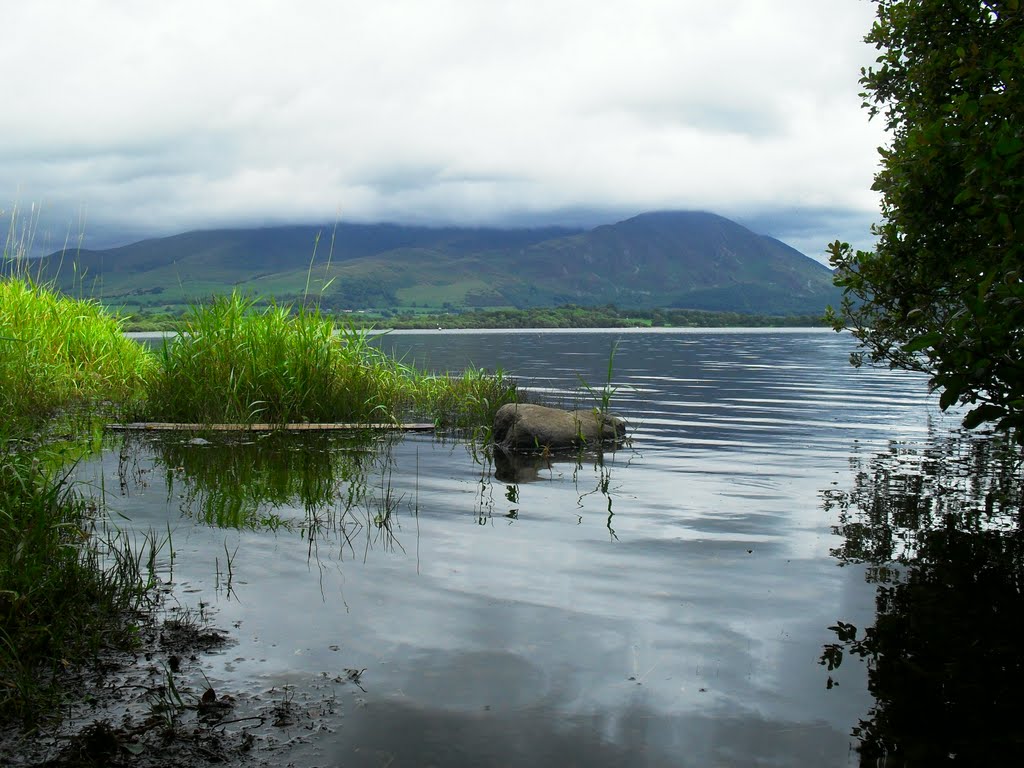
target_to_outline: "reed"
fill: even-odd
[[[64,671],[107,647],[132,642],[133,620],[152,583],[143,575],[142,550],[135,550],[120,535],[96,536],[89,502],[71,492],[64,477],[47,468],[49,462],[10,450],[11,440],[0,441],[0,720],[17,719],[29,724],[59,711],[60,679]]]
[[[593,387],[579,373],[577,376],[582,386],[594,401],[595,413],[601,416],[611,416],[611,402],[619,387],[612,385],[614,370],[614,359],[620,343],[616,340],[612,345],[609,355],[605,383],[599,388]]]
[[[337,325],[317,308],[277,306],[257,307],[253,300],[234,293],[191,308],[181,323],[177,340],[165,342],[157,358],[156,368],[147,385],[146,417],[153,420],[202,423],[305,422],[394,423],[423,413],[442,426],[467,426],[492,417],[498,406],[515,396],[515,385],[507,377],[471,371],[461,376],[429,376],[390,357],[370,343],[369,331]]]
[[[235,293],[191,308],[182,321],[177,340],[166,342],[157,357],[156,369],[147,386],[147,417],[167,421],[220,422],[358,421],[385,420],[392,414],[384,413],[390,379],[386,362],[372,355],[364,338],[355,332],[336,336],[333,322],[316,309],[301,309],[293,315],[289,308],[274,305],[257,309],[252,300]]]
[[[427,374],[413,370],[409,372],[412,393],[410,407],[414,413],[421,414],[433,421],[439,428],[458,429],[470,429],[491,425],[498,409],[506,403],[515,402],[520,398],[516,381],[499,368],[493,373],[471,367],[459,374]]]
[[[105,401],[122,404],[133,403],[141,395],[143,382],[153,366],[152,355],[139,345],[123,336],[121,320],[93,301],[67,298],[27,277],[15,276],[0,280],[0,407],[4,421],[16,420],[38,423],[58,410],[75,405]]]

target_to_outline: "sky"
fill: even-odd
[[[822,260],[826,243],[838,238],[868,249],[879,200],[870,188],[885,134],[860,106],[859,68],[872,64],[878,52],[863,43],[876,7],[867,0],[734,0],[728,3],[685,0],[177,0],[171,3],[118,0],[0,0],[3,43],[0,47],[0,230],[33,235],[37,247],[60,247],[67,237],[88,247],[107,247],[193,229],[343,221],[471,225],[601,225],[653,210],[707,210],[729,217]]]

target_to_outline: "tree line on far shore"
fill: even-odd
[[[402,310],[386,310],[382,312],[355,312],[343,314],[339,317],[352,326],[403,329],[463,329],[572,328],[680,327],[811,327],[826,325],[822,316],[810,315],[778,316],[674,308],[639,310],[619,308],[612,304],[594,307],[569,304],[557,307],[482,309],[450,309],[442,311]],[[136,331],[159,331],[174,328],[178,318],[173,314],[143,311],[126,317],[125,329]]]

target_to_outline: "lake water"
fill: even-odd
[[[265,697],[281,690],[303,702],[329,701],[331,711],[286,759],[307,766],[841,766],[858,764],[850,731],[872,706],[863,663],[849,661],[831,673],[818,663],[838,618],[862,627],[874,621],[876,588],[864,564],[840,563],[830,551],[842,546],[833,498],[853,487],[871,458],[942,435],[947,425],[919,375],[848,366],[852,340],[823,330],[613,331],[555,332],[408,332],[385,335],[377,342],[405,360],[433,370],[500,367],[553,404],[588,404],[580,382],[603,386],[614,343],[613,410],[629,419],[632,446],[608,454],[517,468],[515,475],[466,443],[416,433],[367,445],[340,438],[301,441],[279,437],[226,449],[176,436],[169,445],[132,439],[79,468],[78,478],[103,491],[111,517],[126,528],[172,532],[174,599],[205,611],[237,641],[225,652],[202,659],[203,672],[218,689]]]

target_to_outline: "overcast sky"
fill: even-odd
[[[191,229],[219,226],[344,220],[466,224],[605,223],[649,210],[702,209],[726,215],[818,258],[835,236],[868,248],[879,202],[870,188],[884,134],[860,107],[858,73],[877,53],[862,42],[876,7],[867,0],[734,0],[728,3],[686,0],[281,0],[138,2],[130,0],[0,0],[0,209],[20,208],[23,223],[41,205],[37,239],[52,241],[84,233],[86,245],[104,246]]]

